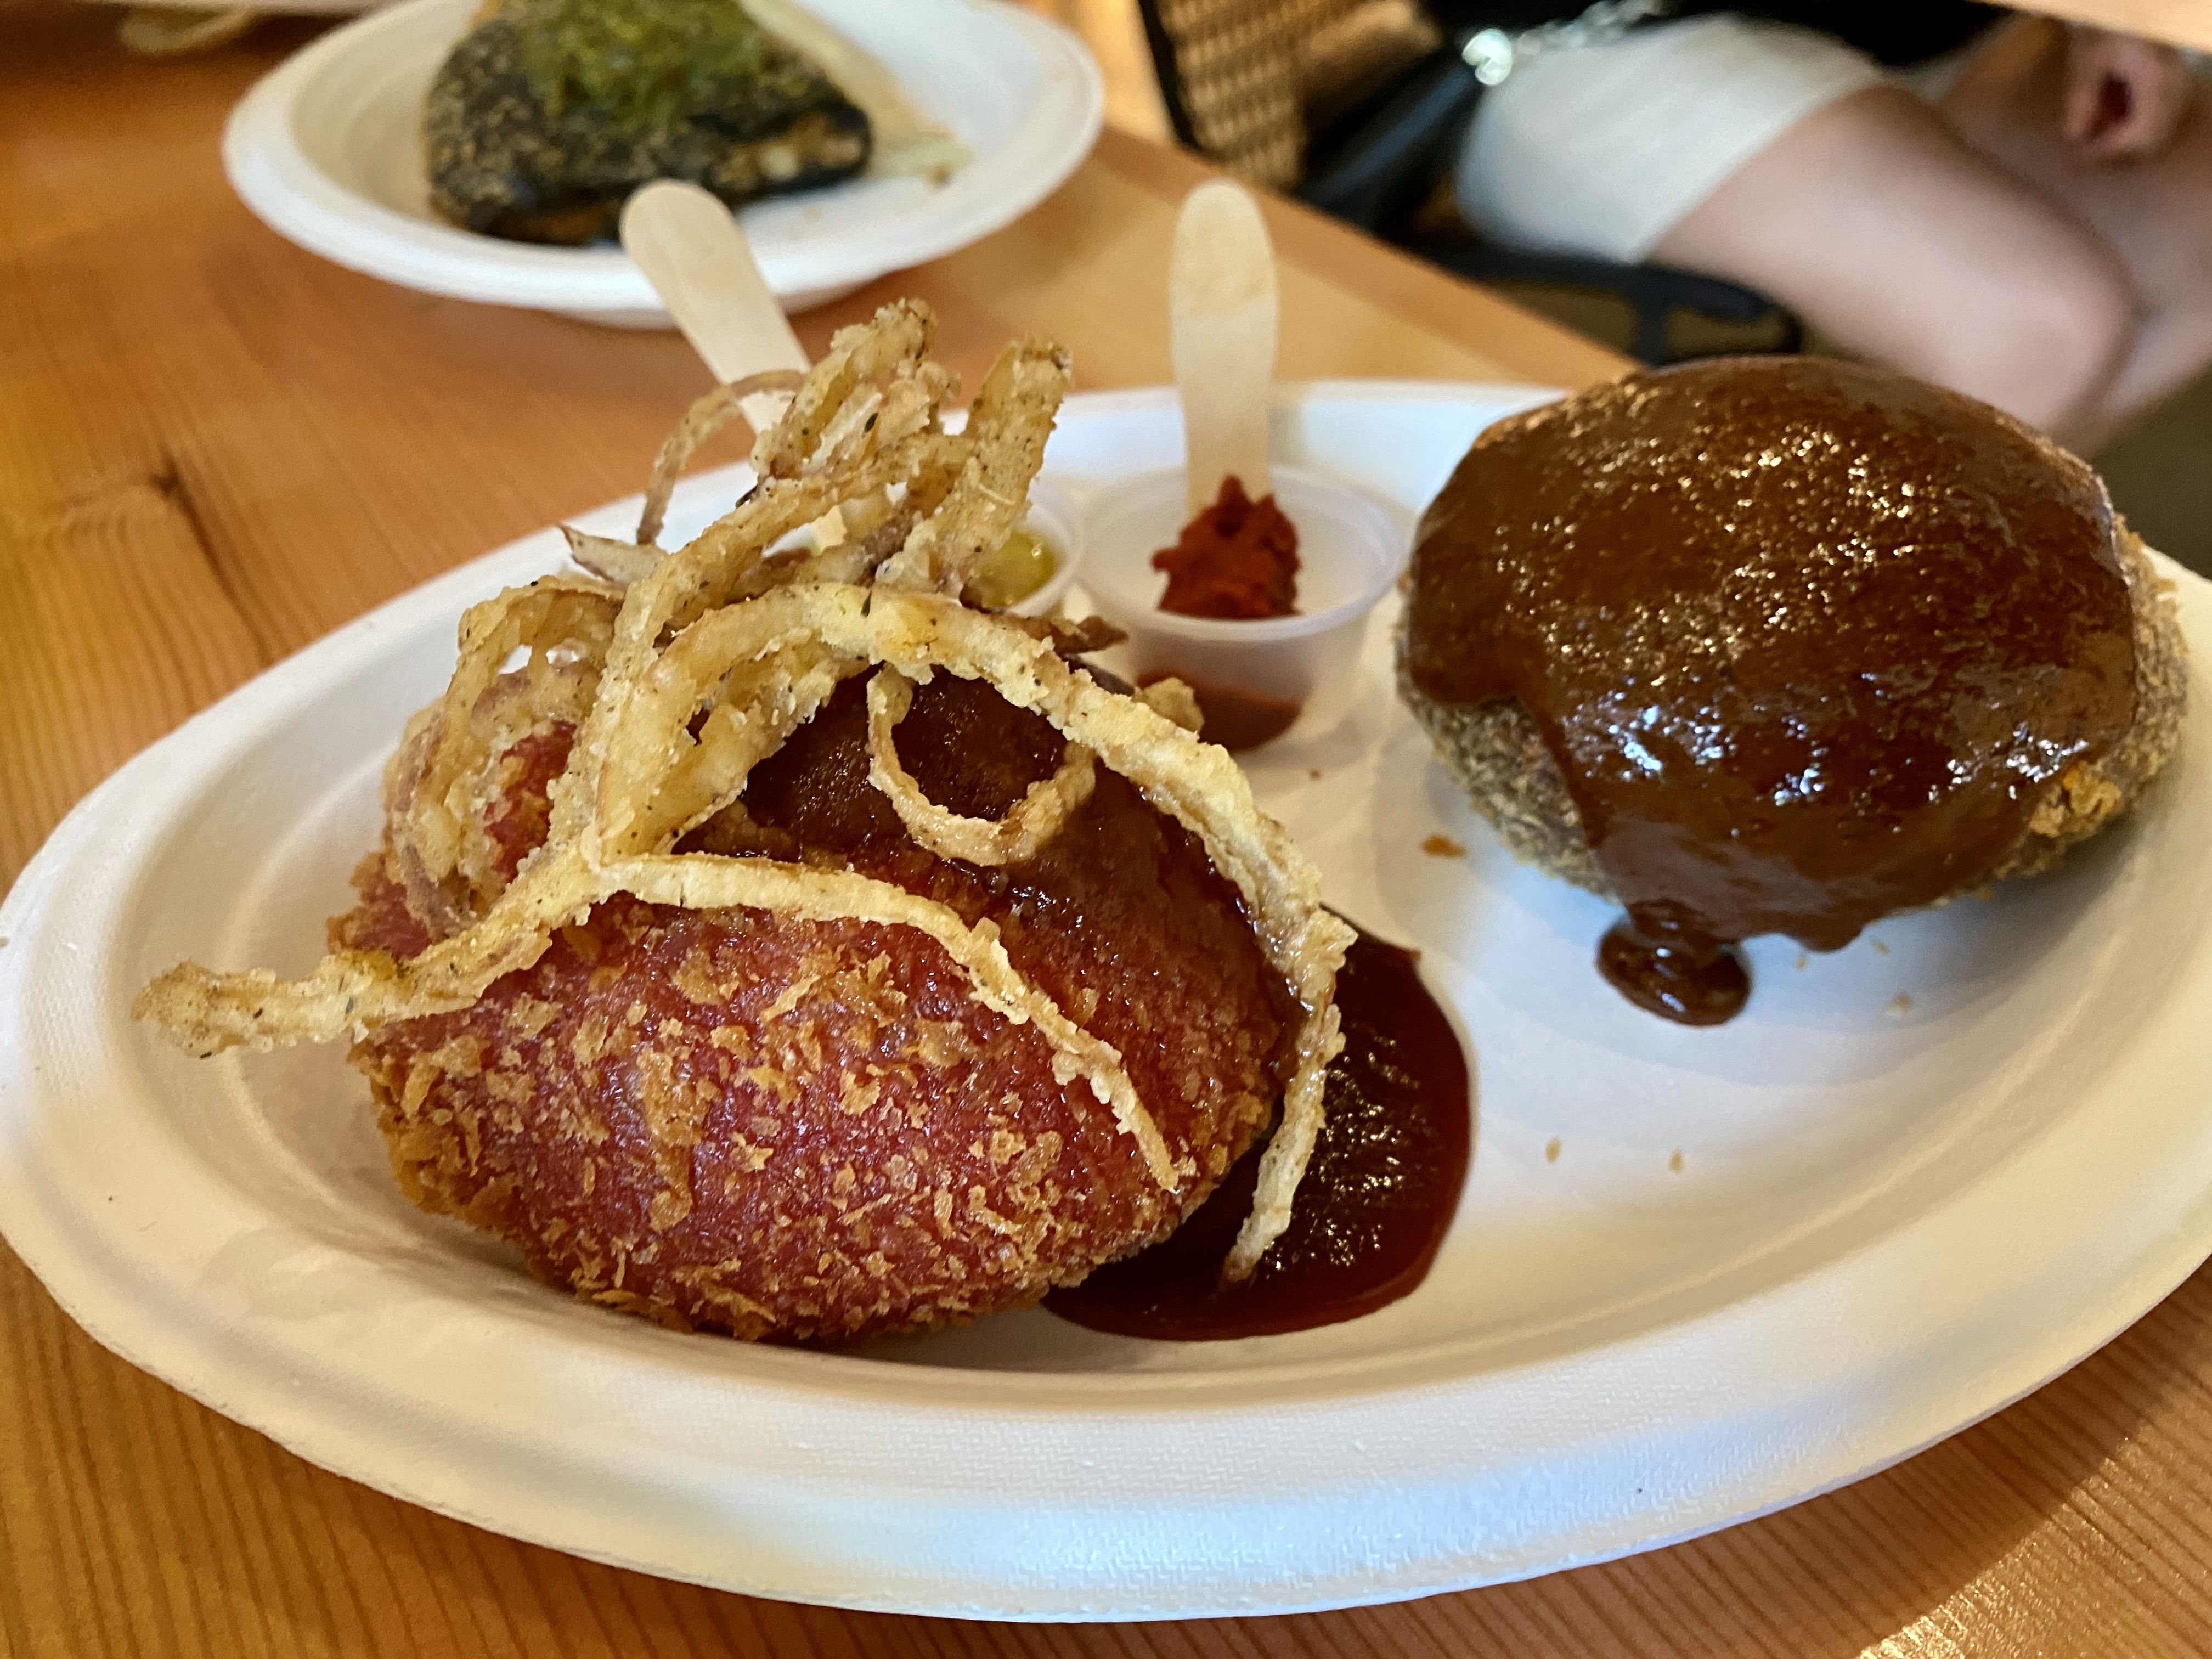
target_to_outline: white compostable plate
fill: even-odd
[[[852,1354],[751,1347],[597,1310],[531,1280],[502,1247],[408,1207],[392,1181],[364,1088],[336,1047],[191,1062],[126,1016],[133,991],[179,957],[304,971],[376,830],[376,774],[407,713],[442,687],[464,606],[561,563],[550,531],[487,556],[344,628],[192,720],[87,797],[26,871],[0,914],[0,1224],[66,1310],[117,1352],[321,1465],[456,1517],[606,1561],[769,1596],[948,1614],[1057,1619],[1272,1612],[1413,1596],[1647,1549],[1788,1504],[1877,1469],[2009,1402],[2113,1337],[2212,1252],[2212,1121],[2203,1038],[2212,1024],[2211,583],[2176,575],[2197,664],[2186,751],[2134,817],[2047,878],[1878,926],[1846,951],[1804,962],[1786,941],[1753,945],[1754,998],[1733,1024],[1696,1031],[1636,1012],[1591,968],[1607,907],[1511,862],[1460,799],[1388,687],[1382,616],[1359,697],[1333,728],[1294,732],[1250,765],[1259,795],[1321,866],[1329,901],[1382,934],[1410,942],[1464,1034],[1477,1085],[1477,1151],[1457,1223],[1423,1287],[1367,1319],[1291,1336],[1188,1346],[1109,1338],[1032,1311]],[[1276,453],[1417,509],[1483,424],[1531,396],[1511,389],[1335,383],[1285,392]],[[1176,459],[1178,420],[1164,390],[1072,399],[1048,465],[1074,492]],[[742,475],[724,470],[678,491],[679,532],[732,500]],[[627,503],[588,521],[612,534],[632,522]]]
[[[269,3],[256,6],[252,9],[269,16],[336,16],[356,15],[390,3],[390,0],[269,0]],[[176,9],[216,13],[231,9],[216,0],[198,0],[198,3],[186,4],[179,0]],[[123,7],[137,7],[144,0],[88,0],[91,3],[105,3]]]
[[[565,313],[613,325],[666,326],[669,319],[646,277],[617,246],[555,247],[508,241],[452,227],[431,210],[419,129],[424,94],[440,64],[467,27],[477,0],[406,0],[340,27],[296,52],[258,82],[233,112],[222,139],[226,171],[246,205],[279,234],[328,259],[401,286],[467,300]],[[828,301],[885,274],[951,253],[1011,223],[1057,187],[1091,151],[1103,116],[1103,82],[1085,47],[1066,28],[999,0],[805,0],[808,6],[895,74],[909,100],[963,141],[972,157],[942,185],[914,177],[869,177],[752,204],[739,217],[770,289],[793,312]]]

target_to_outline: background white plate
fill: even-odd
[[[222,143],[228,177],[247,207],[283,236],[334,262],[400,285],[462,299],[568,313],[608,323],[665,325],[667,319],[648,283],[617,247],[542,247],[477,234],[450,226],[430,211],[419,132],[423,95],[439,64],[465,27],[477,0],[406,0],[337,28],[295,54],[257,84],[232,113]],[[964,141],[973,158],[941,186],[916,178],[871,178],[754,204],[740,218],[771,289],[793,311],[823,301],[883,275],[948,254],[1012,222],[1058,186],[1088,154],[1103,121],[1103,83],[1086,47],[1066,28],[999,0],[806,0],[810,7],[893,71],[910,100]]]
[[[187,1062],[125,1018],[132,991],[178,957],[304,969],[375,825],[374,777],[404,714],[442,685],[463,606],[560,562],[550,532],[486,557],[343,629],[197,718],[93,792],[24,872],[0,921],[0,1223],[66,1309],[117,1352],[321,1464],[448,1514],[596,1558],[745,1591],[871,1607],[1041,1619],[1310,1608],[1466,1586],[1652,1547],[1787,1503],[1879,1468],[2002,1405],[2104,1343],[2212,1250],[2212,1136],[2203,1042],[2212,1015],[2212,728],[2205,712],[2212,583],[2179,577],[2198,708],[2183,757],[2135,818],[2043,881],[1879,926],[1850,950],[1798,966],[1793,945],[1759,943],[1750,1010],[1717,1031],[1669,1026],[1631,1010],[1589,967],[1606,908],[1502,857],[1389,693],[1380,618],[1364,696],[1335,729],[1291,735],[1251,767],[1261,795],[1322,866],[1330,900],[1381,933],[1412,941],[1468,1039],[1478,1088],[1478,1146],[1462,1212],[1429,1280],[1414,1296],[1364,1321],[1286,1337],[1186,1346],[1105,1338],[1032,1312],[852,1355],[767,1349],[672,1334],[578,1304],[524,1277],[505,1249],[409,1208],[393,1187],[361,1085],[333,1048]],[[1479,428],[1526,391],[1339,383],[1286,392],[1276,453],[1418,507]],[[1147,391],[1073,399],[1048,460],[1076,492],[1180,454],[1170,397]],[[679,530],[701,524],[739,487],[730,471],[684,486]],[[1432,833],[1465,843],[1463,860],[1424,854]],[[611,533],[631,522],[626,505],[589,521]]]
[[[335,16],[356,15],[388,3],[388,0],[276,0],[271,3],[253,8],[266,15]],[[178,0],[179,9],[214,12],[228,9],[216,0],[201,0],[196,4],[186,6]],[[147,0],[86,0],[89,3],[105,3],[120,7],[136,7]]]

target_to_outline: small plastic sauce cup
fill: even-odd
[[[1051,552],[1054,568],[1042,585],[1007,608],[1015,615],[1042,616],[1049,612],[1066,593],[1083,562],[1084,544],[1077,529],[1080,514],[1065,490],[1049,480],[1040,477],[1030,482],[1028,508],[1022,521],[1023,526]]]
[[[1333,723],[1355,694],[1367,616],[1399,577],[1410,554],[1410,529],[1399,516],[1358,489],[1301,469],[1273,469],[1274,499],[1298,532],[1296,615],[1252,620],[1187,617],[1158,609],[1167,577],[1151,564],[1154,552],[1174,544],[1189,516],[1182,468],[1144,474],[1105,487],[1094,499],[1083,522],[1084,586],[1099,612],[1129,635],[1126,650],[1139,682],[1169,673],[1190,684],[1208,711],[1206,737],[1232,748],[1254,747],[1285,729],[1304,710],[1310,729]]]

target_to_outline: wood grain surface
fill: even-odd
[[[597,1566],[447,1521],[320,1471],[114,1359],[80,1333],[14,1258],[0,1249],[0,1655],[809,1656],[1586,1655],[2166,1655],[2212,1650],[2212,1278],[2201,1274],[2115,1345],[2009,1411],[1885,1474],[1755,1523],[1668,1551],[1520,1584],[1384,1608],[1237,1623],[1013,1627],[843,1613],[715,1594]],[[10,3],[0,15],[0,884],[12,878],[69,805],[125,757],[282,655],[462,558],[637,485],[665,428],[704,378],[680,341],[434,300],[380,285],[295,251],[252,222],[222,185],[215,143],[228,104],[303,29],[270,26],[244,48],[202,60],[148,65],[112,50],[111,14]],[[1007,335],[1037,329],[1069,342],[1088,386],[1158,381],[1168,373],[1162,279],[1175,203],[1201,171],[1169,151],[1112,134],[1074,180],[1022,223],[974,249],[801,320],[808,345],[892,293],[920,293],[939,309],[950,356],[970,378]],[[1284,257],[1284,371],[1583,382],[1620,367],[1602,350],[1291,208],[1272,206],[1270,228]]]
[[[2212,52],[2212,6],[2203,0],[2036,0],[2020,8],[2185,47]]]

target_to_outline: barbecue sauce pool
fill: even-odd
[[[1162,670],[1139,676],[1139,686],[1148,687],[1170,677],[1184,683],[1199,705],[1205,739],[1237,754],[1258,747],[1285,732],[1304,711],[1299,701],[1274,697],[1180,671]]]
[[[1261,1145],[1246,1152],[1206,1201],[1165,1241],[1046,1297],[1046,1308],[1080,1325],[1115,1334],[1165,1340],[1225,1340],[1305,1329],[1356,1318],[1406,1296],[1425,1279],[1455,1212],[1471,1151],[1469,1075],[1455,1031],[1417,974],[1414,954],[1360,933],[1335,984],[1346,1046],[1326,1075],[1326,1119],[1297,1195],[1291,1224],[1242,1284],[1223,1285],[1219,1272],[1252,1200]]]
[[[1717,1024],[1740,1009],[1749,985],[1735,943],[1781,933],[1816,951],[1841,948],[1872,920],[1972,887],[2017,843],[2052,781],[2117,742],[2134,720],[2134,634],[2110,501],[2090,469],[1986,406],[1882,370],[1816,358],[1736,358],[1636,375],[1494,425],[1479,439],[1425,515],[1413,558],[1404,667],[1417,690],[1447,705],[1518,699],[1561,770],[1600,871],[1628,913],[1600,947],[1601,971],[1640,1007],[1687,1024]]]

